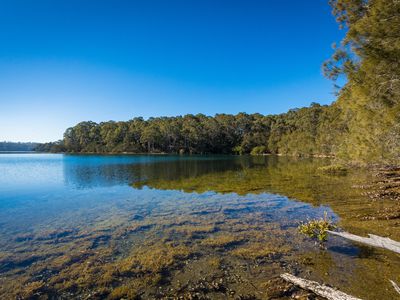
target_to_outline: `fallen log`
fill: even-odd
[[[371,246],[378,247],[393,251],[400,254],[400,242],[395,241],[388,238],[378,236],[371,234],[370,233],[368,238],[364,237],[361,237],[350,233],[344,232],[340,232],[330,231],[328,230],[327,232],[333,235],[339,236],[349,240],[366,244]]]
[[[390,280],[389,280],[393,286],[396,291],[396,292],[400,294],[400,288],[394,281]]]
[[[280,275],[280,277],[287,281],[292,283],[304,289],[312,292],[316,294],[329,300],[362,300],[352,296],[328,286],[319,283],[314,281],[303,279],[287,273],[285,273]]]

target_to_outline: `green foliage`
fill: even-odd
[[[36,145],[34,149],[33,150],[37,152],[45,152],[56,153],[65,152],[64,142],[61,140],[59,140],[59,141],[47,143],[40,144]]]
[[[250,153],[252,155],[261,155],[267,153],[267,149],[266,146],[257,146],[253,148]]]
[[[59,148],[67,152],[106,153],[177,153],[200,154],[212,153],[221,154],[256,154],[270,153],[301,156],[324,155],[333,155],[333,144],[342,128],[342,124],[330,122],[338,113],[338,109],[330,106],[324,106],[314,103],[310,107],[292,110],[285,114],[269,116],[242,113],[235,115],[218,114],[213,117],[198,114],[173,117],[163,117],[146,119],[136,118],[126,122],[116,122],[112,121],[100,123],[88,122],[82,122],[66,130],[63,143],[58,143]],[[52,143],[41,148],[57,149]]]
[[[301,223],[298,228],[299,232],[308,236],[313,239],[317,239],[320,243],[322,243],[326,241],[328,236],[328,230],[332,230],[336,228],[336,226],[331,222],[333,221],[329,220],[326,212],[324,212],[324,217],[320,219],[313,220],[309,220],[309,221],[305,223]]]
[[[239,145],[237,146],[236,146],[232,149],[233,153],[241,155],[244,154],[243,148]]]
[[[362,163],[383,163],[398,164],[400,160],[400,39],[399,35],[400,21],[400,2],[396,0],[330,0],[334,14],[342,27],[347,29],[346,35],[329,61],[324,64],[324,69],[327,76],[335,80],[342,75],[346,76],[347,82],[340,92],[337,104],[342,110],[342,119],[346,122],[348,129],[337,153],[344,159]]]

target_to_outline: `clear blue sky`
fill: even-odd
[[[331,55],[331,44],[341,39],[343,32],[339,31],[326,0],[167,0],[0,0],[0,140],[45,142],[60,139],[65,129],[83,120],[103,121],[112,120],[128,120],[136,116],[167,116],[202,113],[209,115],[241,112],[271,114],[284,112],[291,108],[306,106],[313,101],[328,104],[334,100],[332,83],[322,76],[321,63]]]

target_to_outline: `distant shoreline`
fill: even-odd
[[[0,151],[0,153],[4,154],[5,153],[41,153],[43,152],[31,151]]]
[[[181,154],[177,153],[159,152],[153,152],[155,153],[149,152],[57,152],[35,151],[0,151],[0,154],[9,153],[26,153],[49,154],[57,154],[80,155],[165,155],[188,156],[203,156],[207,155],[224,156],[251,156],[255,157],[266,156],[289,157],[306,158],[328,158],[332,159],[336,157],[333,155],[323,155],[319,154],[304,156],[290,155],[278,153],[278,154],[273,153],[253,154],[241,154],[228,153],[224,154],[220,153],[195,153],[191,154],[189,153]]]

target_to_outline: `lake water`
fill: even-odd
[[[324,250],[308,238],[299,234],[297,228],[299,222],[323,216],[325,211],[343,229],[358,234],[375,233],[400,239],[400,226],[397,220],[377,221],[367,217],[390,203],[371,201],[363,187],[373,176],[363,171],[353,171],[345,176],[329,176],[319,173],[317,167],[331,163],[326,159],[300,160],[278,157],[218,156],[123,155],[0,154],[0,298],[59,299],[136,299],[264,299],[268,298],[267,281],[282,273],[287,272],[333,285],[346,292],[364,299],[395,299],[396,295],[390,285],[389,279],[400,281],[400,257],[382,250],[373,249],[350,243],[339,238],[330,238]]]

